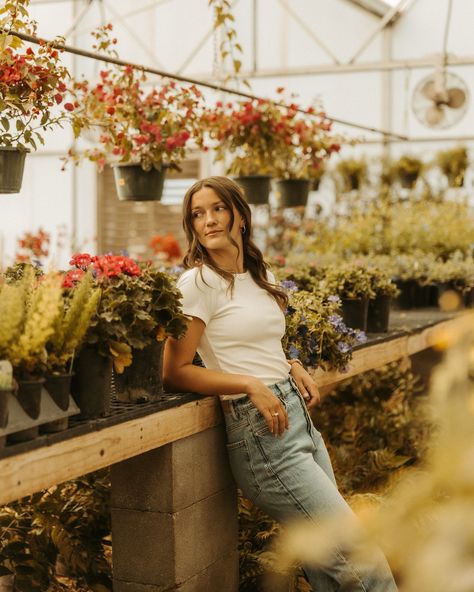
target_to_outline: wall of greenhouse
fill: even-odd
[[[113,22],[120,57],[128,61],[199,78],[223,75],[216,48],[219,40],[212,32],[212,17],[207,0],[182,0],[152,1],[106,0],[89,3],[65,1],[32,1],[31,13],[38,22],[38,34],[47,38],[65,34],[68,44],[90,49],[90,29],[104,22]],[[413,89],[421,79],[432,72],[434,68],[404,69],[388,72],[378,71],[314,74],[250,78],[253,93],[276,98],[275,90],[279,85],[299,94],[302,105],[319,98],[330,116],[370,127],[385,128],[412,138],[421,138],[429,141],[395,142],[386,147],[394,157],[409,151],[429,162],[437,150],[457,144],[462,138],[474,157],[474,109],[473,104],[474,64],[450,66],[449,70],[463,79],[471,93],[467,110],[462,120],[446,130],[427,129],[418,122],[411,109]],[[347,0],[258,0],[256,16],[257,35],[253,38],[253,1],[241,0],[234,3],[235,26],[243,52],[243,71],[250,71],[254,63],[260,71],[331,65],[330,53],[342,63],[351,59],[380,23],[380,18]],[[21,193],[17,195],[0,195],[0,266],[12,263],[17,237],[25,231],[36,231],[40,226],[52,235],[51,260],[54,265],[64,265],[71,250],[94,250],[97,231],[96,208],[96,169],[85,161],[76,169],[71,164],[62,172],[60,158],[71,146],[72,134],[65,129],[46,135],[46,146],[28,157]],[[449,56],[474,58],[474,38],[472,34],[474,3],[470,0],[457,0],[453,5],[449,29],[445,30],[448,0],[411,0],[406,10],[393,26],[378,33],[354,63],[428,58],[441,54],[445,33]],[[381,135],[336,125],[335,130],[362,141],[359,145],[343,147],[342,156],[368,155],[374,168],[383,150]],[[65,54],[64,60],[72,72],[93,81],[102,66],[94,61]],[[332,181],[327,179],[313,199],[325,204],[331,203],[334,193]],[[206,154],[202,171],[221,173],[222,168],[213,165],[211,157]],[[472,190],[474,176],[471,168],[464,186]],[[209,91],[205,94],[211,102],[221,97]],[[433,173],[427,178],[436,185],[441,180]]]

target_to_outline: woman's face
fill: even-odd
[[[211,188],[207,187],[203,187],[192,196],[191,205],[191,217],[194,230],[200,243],[209,252],[214,251],[230,250],[235,251],[235,246],[229,241],[229,235],[238,245],[242,251],[242,242],[241,229],[243,225],[243,218],[233,206],[234,220],[233,226],[230,230],[231,213],[228,206],[224,203],[216,192]]]

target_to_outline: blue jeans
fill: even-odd
[[[228,453],[231,467],[236,483],[246,497],[279,522],[284,523],[303,517],[318,523],[318,518],[352,512],[338,490],[329,456],[321,435],[314,426],[294,380],[290,378],[269,387],[286,408],[289,419],[289,429],[280,437],[272,436],[261,414],[247,398],[230,401],[225,414]],[[350,558],[340,549],[336,549],[329,563],[323,567],[304,565],[305,572],[315,592],[396,592],[397,588],[389,567],[382,553],[377,548],[374,563],[369,570],[351,564]]]

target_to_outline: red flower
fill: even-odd
[[[74,105],[71,103],[69,102],[64,104],[64,108],[68,111],[72,112],[74,109]]]
[[[81,269],[86,269],[90,266],[93,261],[92,256],[86,253],[79,253],[73,255],[69,263],[69,264]]]

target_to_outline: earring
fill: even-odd
[[[246,227],[245,222],[241,227],[241,233],[244,234],[245,234],[246,230]]]

